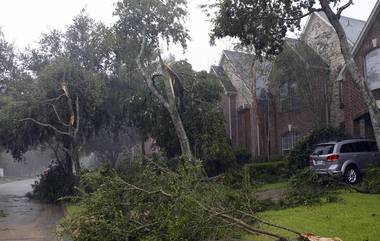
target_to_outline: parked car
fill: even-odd
[[[366,139],[349,139],[351,140],[346,140],[330,142],[318,144],[313,152],[310,156],[310,164],[312,169],[319,174],[325,174],[342,175],[348,184],[357,184],[370,165],[380,165],[380,153],[376,143],[374,140]]]

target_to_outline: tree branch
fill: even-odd
[[[336,14],[339,20],[341,17],[341,15],[343,11],[352,5],[353,5],[353,0],[349,0],[349,2],[338,9],[337,14]]]
[[[286,21],[294,21],[299,20],[308,16],[315,12],[320,12],[324,10],[323,8],[314,8],[309,10],[308,12],[297,17],[287,18],[282,17],[278,16],[274,16],[278,19]],[[252,17],[251,14],[252,13],[247,13],[244,15],[249,15],[252,20],[264,20],[274,17],[268,15]]]
[[[65,96],[65,94],[61,94],[61,95],[55,98],[53,98],[42,101],[42,103],[45,103],[57,101],[64,96]]]
[[[323,8],[320,8],[316,9],[312,9],[308,12],[300,16],[293,18],[279,18],[279,19],[287,21],[292,21],[299,20],[308,16],[314,13],[315,12],[319,12],[323,11]]]
[[[129,183],[126,182],[126,183],[130,188],[130,190],[135,190],[140,191],[149,195],[153,194],[160,193],[165,196],[168,197],[172,197],[172,195],[168,193],[161,189],[156,191],[148,191],[146,190]]]
[[[57,118],[61,125],[62,124],[64,126],[69,127],[70,125],[64,122],[63,122],[58,113],[54,105],[50,103],[45,103],[49,106],[51,106],[54,111],[55,114]]]
[[[34,123],[44,127],[47,127],[52,129],[56,132],[62,135],[66,135],[69,136],[71,135],[67,132],[62,131],[53,126],[53,125],[45,123],[40,122],[32,118],[23,118],[25,119],[21,119],[20,122],[29,121],[35,122]]]
[[[252,226],[239,219],[224,213],[217,212],[213,210],[206,207],[197,200],[194,200],[198,205],[200,207],[205,211],[211,214],[221,217],[221,218],[229,223],[233,223],[240,227],[242,229],[252,234],[260,234],[272,237],[277,238],[282,241],[286,240],[288,239],[284,237],[270,232],[253,228]]]
[[[285,230],[289,232],[291,232],[298,235],[299,236],[303,235],[301,233],[291,229],[281,226],[265,221],[260,219],[255,216],[252,216],[254,215],[241,211],[237,211],[240,213],[247,216],[252,218],[257,221],[266,225],[281,229]]]

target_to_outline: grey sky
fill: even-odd
[[[83,7],[86,7],[88,13],[93,17],[106,23],[113,23],[112,13],[116,0],[16,0],[1,0],[0,17],[0,25],[7,39],[13,42],[21,49],[29,45],[35,45],[41,33],[53,28],[62,29],[71,22],[72,18],[80,12]],[[209,47],[209,35],[210,25],[206,20],[206,18],[198,6],[204,2],[204,0],[189,0],[189,7],[190,15],[187,24],[191,34],[192,40],[186,53],[182,55],[182,50],[177,47],[170,47],[169,52],[175,54],[178,59],[188,59],[196,70],[208,70],[210,66],[218,62],[222,50],[232,47],[229,40],[218,41],[217,46]],[[377,0],[354,0],[355,4],[343,13],[346,16],[366,20]]]

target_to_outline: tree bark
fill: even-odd
[[[374,134],[378,145],[380,148],[380,112],[376,104],[376,100],[365,79],[361,74],[357,65],[352,55],[350,46],[348,42],[347,37],[341,24],[339,20],[341,12],[339,10],[339,14],[335,14],[329,4],[329,0],[319,0],[322,7],[330,22],[334,28],[337,34],[340,41],[341,51],[344,58],[347,70],[351,76],[354,83],[360,91],[366,104],[368,108],[372,123]]]

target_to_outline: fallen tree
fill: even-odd
[[[255,198],[254,189],[249,183],[243,183],[239,189],[229,187],[222,182],[207,178],[204,173],[201,163],[194,164],[189,162],[183,164],[175,171],[171,170],[166,166],[153,161],[149,161],[136,168],[137,172],[133,175],[123,175],[129,177],[122,177],[115,171],[111,169],[101,169],[93,173],[85,174],[82,179],[83,185],[88,192],[81,197],[80,211],[64,221],[61,227],[61,234],[68,233],[72,239],[77,241],[88,240],[143,240],[227,240],[239,239],[243,236],[266,236],[279,241],[293,240],[281,235],[276,231],[269,231],[257,223],[292,233],[296,240],[327,241],[337,241],[341,239],[324,239],[314,235],[300,232],[262,220],[257,215],[258,203]]]

